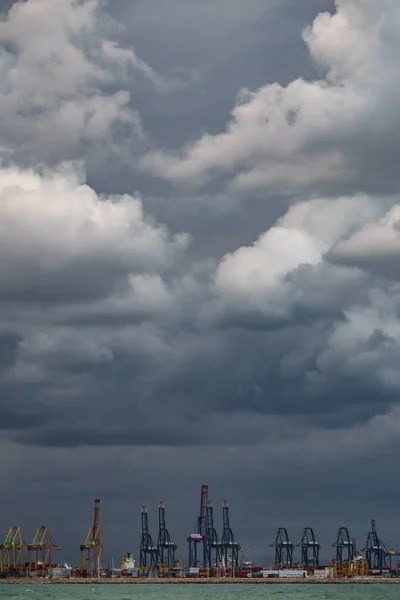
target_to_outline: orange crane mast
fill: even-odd
[[[90,571],[93,576],[99,576],[99,571],[104,569],[103,560],[103,546],[100,523],[101,507],[101,499],[94,499],[94,510],[93,523],[88,532],[85,542],[80,545],[80,570],[86,574]]]

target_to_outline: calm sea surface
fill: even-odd
[[[115,585],[97,585],[92,587],[88,585],[39,585],[35,586],[23,585],[0,585],[0,600],[16,599],[33,600],[165,600],[207,600],[211,598],[218,600],[292,600],[323,600],[328,599],[361,600],[400,599],[400,585],[359,585],[355,584],[347,585],[295,585],[291,584],[285,585],[222,585],[172,585]]]

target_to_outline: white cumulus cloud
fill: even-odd
[[[397,188],[398,170],[393,156],[399,152],[400,121],[396,101],[400,88],[398,81],[396,57],[400,48],[397,32],[400,24],[400,8],[397,0],[383,0],[378,3],[371,0],[336,0],[336,12],[319,14],[310,28],[304,31],[303,36],[315,65],[325,76],[311,82],[300,78],[284,86],[275,83],[266,85],[255,91],[242,90],[225,131],[215,135],[205,134],[196,142],[185,147],[179,155],[172,155],[161,151],[148,154],[141,159],[142,168],[167,179],[179,182],[203,183],[224,172],[234,185],[247,190],[257,188],[276,188],[282,191],[327,189],[334,184],[360,189],[367,183]]]
[[[32,164],[42,161],[53,164],[61,160],[80,158],[88,148],[92,152],[120,151],[115,139],[116,132],[123,128],[130,136],[141,135],[140,118],[131,105],[131,90],[133,81],[140,75],[160,89],[163,85],[162,79],[129,48],[121,48],[116,41],[110,38],[112,31],[111,19],[106,16],[99,0],[28,0],[15,3],[0,22],[0,110],[1,114],[0,133],[2,144],[16,158]]]
[[[348,238],[340,240],[330,251],[329,258],[339,264],[360,267],[391,278],[399,279],[400,275],[400,204],[394,204],[384,217],[374,222],[368,224]]]
[[[277,319],[288,316],[293,305],[302,295],[298,280],[287,278],[303,266],[316,267],[324,264],[325,256],[332,246],[343,236],[366,223],[372,222],[379,212],[379,206],[365,195],[357,195],[353,197],[345,197],[334,200],[322,199],[296,204],[252,245],[241,248],[223,257],[216,271],[213,284],[213,293],[217,299],[218,315],[231,311],[241,314],[254,311]]]
[[[129,195],[102,197],[83,181],[80,173],[70,169],[43,174],[11,168],[0,170],[0,252],[2,256],[0,267],[0,288],[4,294],[10,295],[29,291],[34,296],[52,292],[72,296],[101,294],[101,290],[110,290],[120,278],[132,274],[158,274],[170,265],[177,253],[186,249],[189,239],[185,234],[170,235],[166,227],[153,222],[144,214],[140,198]],[[133,289],[140,289],[140,295],[146,294],[149,284],[147,280],[133,279]]]

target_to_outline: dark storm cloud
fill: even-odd
[[[2,386],[1,394],[3,398],[1,404],[1,421],[0,428],[3,433],[28,430],[28,438],[31,430],[37,428],[43,424],[43,420],[47,420],[47,416],[45,411],[40,412],[37,410],[27,410],[25,403],[23,409],[20,409],[14,405],[19,402],[22,407],[21,396],[17,397],[15,394],[15,390],[8,389],[7,386]],[[32,390],[30,390],[30,394],[32,394]],[[25,437],[23,433],[21,437]],[[12,400],[15,404],[12,404]]]
[[[0,141],[3,163],[0,173],[0,426],[2,529],[16,521],[30,532],[40,521],[50,525],[68,560],[76,562],[77,549],[90,523],[92,497],[102,497],[107,557],[138,549],[140,504],[148,503],[154,520],[156,499],[166,498],[170,526],[186,559],[186,538],[197,517],[199,484],[208,481],[214,502],[230,498],[234,528],[249,559],[268,560],[275,527],[287,525],[298,542],[303,525],[315,524],[327,559],[337,526],[346,521],[356,534],[367,531],[370,516],[378,517],[384,539],[391,534],[387,512],[395,508],[397,489],[392,479],[399,434],[400,289],[396,280],[398,198],[384,194],[399,183],[393,159],[396,150],[395,63],[399,10],[395,1],[357,3],[319,0],[183,2],[114,1],[108,5],[68,0],[31,0],[16,4],[0,24],[2,71]],[[156,170],[171,182],[138,171],[136,158],[153,147],[166,150]],[[227,145],[218,149],[238,92],[244,87],[256,91],[236,107],[239,127],[228,129]],[[266,131],[265,105],[279,121],[280,102],[286,101],[282,130]],[[262,136],[271,140],[275,155],[253,146]],[[202,194],[188,192],[193,177],[207,182]],[[324,10],[332,12],[318,17],[303,43],[300,30]],[[125,31],[110,22],[109,15],[125,25]],[[382,492],[390,481],[392,495]],[[371,491],[371,472],[377,483]]]
[[[159,432],[155,435],[152,429],[147,430],[133,431],[131,429],[125,433],[120,430],[115,433],[93,431],[89,429],[79,428],[79,430],[56,428],[52,428],[47,431],[37,431],[29,435],[20,437],[20,441],[26,444],[54,447],[71,447],[90,446],[95,447],[100,445],[109,447],[116,446],[152,446],[157,445],[161,447],[170,445],[177,446],[185,446],[193,442],[193,437],[182,432],[175,434]]]

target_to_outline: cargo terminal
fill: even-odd
[[[10,527],[0,548],[0,578],[6,580],[23,578],[64,580],[73,579],[149,579],[184,580],[205,579],[291,579],[302,580],[311,578],[328,580],[399,577],[400,571],[400,562],[396,551],[380,539],[376,523],[373,519],[360,551],[355,540],[344,525],[338,528],[331,550],[332,557],[327,564],[321,564],[320,557],[321,546],[312,528],[305,527],[300,540],[294,544],[285,527],[278,527],[274,541],[268,545],[273,548],[274,558],[272,564],[267,566],[255,565],[240,553],[241,547],[231,523],[229,502],[224,501],[218,512],[221,517],[221,530],[216,525],[213,502],[209,499],[209,485],[202,485],[198,510],[194,528],[189,530],[186,548],[180,550],[167,526],[166,507],[163,501],[158,501],[158,534],[153,537],[150,532],[148,507],[144,505],[140,508],[141,531],[137,556],[127,553],[115,564],[106,559],[101,527],[102,502],[99,498],[94,500],[92,519],[86,536],[77,547],[77,561],[75,565],[61,564],[57,558],[61,549],[46,526],[39,526],[31,542],[23,537],[20,526],[14,525]]]

